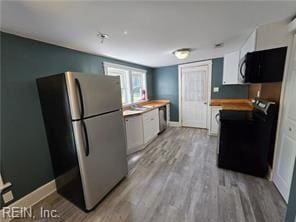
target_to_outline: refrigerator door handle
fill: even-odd
[[[81,120],[81,122],[84,134],[85,140],[85,144],[86,142],[85,147],[85,155],[88,156],[89,154],[89,142],[87,130],[86,125],[84,121],[85,120]]]
[[[81,112],[80,115],[80,119],[83,119],[84,117],[84,105],[82,93],[81,86],[79,81],[76,77],[75,79],[75,83],[77,87],[78,91],[78,94],[80,102],[80,108]]]

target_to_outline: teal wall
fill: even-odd
[[[223,78],[223,58],[212,59],[212,89],[211,98],[215,99],[236,98],[248,98],[248,85],[224,85],[222,84]],[[213,92],[213,87],[219,87],[219,92]]]
[[[159,68],[153,69],[152,80],[152,98],[155,99],[169,99],[171,103],[170,104],[170,117],[171,121],[178,121],[178,114],[179,116],[178,107],[179,102],[178,93],[178,66],[176,65],[174,66],[170,66]]]
[[[294,170],[292,182],[289,198],[286,219],[285,221],[288,222],[295,222],[296,220],[296,159],[295,161]]]
[[[148,85],[151,86],[151,69],[146,67],[89,54],[16,36],[1,32],[1,100],[2,111],[1,116],[2,121],[1,126],[1,173],[5,181],[10,181],[13,185],[12,190],[16,200],[29,193],[44,184],[53,179],[53,175],[47,142],[35,80],[36,78],[52,74],[61,73],[65,71],[73,71],[97,74],[103,74],[103,61],[118,63],[131,66],[138,68],[146,69],[148,74]]]
[[[153,99],[171,99],[171,121],[179,121],[179,104],[178,81],[178,67],[176,64],[175,66],[171,66],[156,68],[153,69],[152,74],[152,95]],[[212,59],[212,87],[219,87],[219,92],[215,93],[212,92],[211,97],[214,98],[248,98],[248,86],[244,85],[222,85],[223,71],[223,58]]]

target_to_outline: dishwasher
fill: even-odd
[[[167,111],[166,106],[163,106],[159,108],[159,133],[162,133],[167,127]]]

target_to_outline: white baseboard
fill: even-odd
[[[170,121],[168,125],[172,127],[181,127],[181,126],[180,122]]]
[[[8,206],[6,206],[10,208],[15,207],[27,207],[27,208],[31,207],[51,194],[56,191],[56,184],[54,179],[46,184],[38,188],[37,189],[18,200],[14,202]],[[1,209],[0,214],[0,221],[2,221],[4,222],[12,220],[14,218],[3,218],[3,213]]]

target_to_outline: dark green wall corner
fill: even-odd
[[[151,68],[103,57],[89,54],[17,36],[1,32],[1,104],[2,108],[1,117],[2,121],[1,126],[1,173],[5,181],[10,181],[13,185],[12,190],[16,201],[17,200],[53,179],[53,175],[47,142],[35,80],[36,78],[52,74],[61,73],[65,71],[72,71],[96,74],[103,74],[103,63],[104,61],[117,63],[147,70],[148,82],[149,87],[151,84]],[[148,88],[148,93],[152,91]]]
[[[178,67],[176,64],[175,66],[171,66],[160,68],[153,69],[152,74],[152,98],[155,99],[169,99],[171,103],[170,104],[170,117],[171,121],[178,121],[179,117],[179,109],[178,104],[179,106],[178,89]]]
[[[36,78],[52,74],[60,73],[66,71],[72,71],[96,74],[103,74],[103,63],[104,61],[117,63],[147,70],[147,75],[148,95],[150,99],[167,99],[171,100],[171,121],[178,121],[179,110],[178,91],[178,65],[152,69],[148,67],[138,65],[122,61],[89,54],[17,36],[1,32],[1,38],[1,112],[1,173],[5,181],[10,181],[13,185],[12,190],[16,201],[17,200],[53,179],[53,175],[47,142],[35,80]],[[217,98],[226,97],[235,98],[239,97],[243,98],[248,96],[246,90],[240,87],[232,90],[227,88],[232,86],[222,86],[220,93],[211,96]],[[215,85],[222,84],[223,59],[213,59],[213,81]]]

